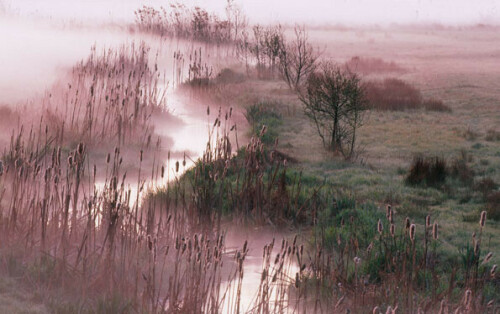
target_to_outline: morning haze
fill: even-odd
[[[497,268],[500,257],[500,34],[498,1],[403,0],[295,1],[271,0],[207,0],[203,1],[117,0],[0,0],[0,313],[442,313],[499,313],[500,279]]]

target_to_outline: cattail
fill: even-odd
[[[390,229],[390,233],[393,238],[395,235],[395,225],[392,223],[391,222]]]
[[[498,265],[494,264],[491,269],[490,271],[490,275],[493,277],[494,277],[496,273],[497,266]]]
[[[210,108],[211,107],[207,106],[207,116],[211,115],[210,114]]]
[[[464,306],[467,308],[469,308],[471,300],[471,297],[472,293],[470,289],[466,290],[464,301]]]
[[[486,218],[486,213],[487,215],[486,211],[482,211],[481,214],[480,218],[480,222],[479,222],[481,227],[484,227],[485,226]]]
[[[299,278],[299,274],[297,271],[295,278],[295,288],[299,288],[300,281],[299,280],[300,276]]]
[[[143,160],[143,151],[141,148],[140,153],[140,162],[144,161]]]
[[[56,159],[57,165],[60,165],[61,159],[61,146],[59,146],[57,150]]]
[[[373,247],[373,242],[371,242],[367,248],[367,253],[370,253]]]
[[[68,166],[70,166],[70,168],[73,164],[73,157],[71,154],[68,158]]]
[[[161,170],[161,178],[164,178],[165,167],[162,165]]]
[[[151,239],[151,237],[149,234],[147,238],[148,246],[149,250],[151,251],[153,247],[153,243]]]
[[[386,210],[386,217],[388,220],[388,221],[392,223],[391,219],[392,217],[392,209],[391,205],[387,205]]]
[[[260,137],[261,137],[265,134],[267,130],[267,126],[265,125],[263,125],[261,130],[260,133]]]
[[[415,231],[416,227],[415,224],[411,224],[410,227],[410,238],[412,242],[415,240]]]
[[[438,313],[441,314],[445,314],[447,311],[447,303],[445,299],[443,299],[440,304],[440,309]]]
[[[261,281],[264,281],[266,279],[267,275],[267,271],[268,270],[264,269],[261,276]]]
[[[85,148],[83,143],[81,142],[80,142],[77,147],[77,152],[79,156],[82,156],[84,152],[84,150]]]
[[[405,228],[408,229],[410,228],[411,224],[409,217],[406,217],[405,222]]]
[[[491,260],[493,253],[491,252],[489,252],[484,259],[482,263],[482,264],[486,264],[487,263]]]
[[[379,218],[377,225],[377,229],[380,235],[381,233],[382,235],[383,230],[383,226],[381,221]]]
[[[179,170],[179,161],[176,161],[175,168],[177,173]]]
[[[106,163],[108,163],[109,165],[110,159],[110,154],[109,153],[107,154]]]
[[[432,230],[432,235],[434,240],[437,240],[438,238],[438,223],[436,222],[434,222]]]
[[[2,176],[4,171],[3,163],[0,159],[0,176]]]
[[[426,217],[426,226],[427,228],[431,226],[431,217],[432,216],[428,215]]]

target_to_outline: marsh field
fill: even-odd
[[[83,22],[27,17],[0,4],[0,177],[0,313],[500,313],[500,278],[496,266],[500,261],[500,27],[485,24],[453,25],[320,26],[303,24],[252,23],[234,1],[227,1],[223,15],[180,2],[155,6],[136,6],[131,21]]]

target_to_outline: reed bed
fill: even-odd
[[[76,145],[80,140],[90,145],[112,142],[119,146],[139,140],[144,141],[153,134],[153,126],[150,121],[152,114],[159,114],[166,111],[166,84],[159,71],[156,60],[152,60],[149,55],[150,48],[143,42],[139,44],[124,45],[116,49],[110,49],[99,52],[94,46],[89,57],[73,67],[69,78],[64,85],[55,86],[42,100],[43,113],[42,118],[46,125],[50,126],[50,132],[56,142],[66,143],[70,140]]]
[[[193,7],[189,7],[182,3],[178,2],[170,2],[167,7],[156,8],[149,6],[144,6],[135,11],[136,22],[135,25],[140,31],[157,35],[163,37],[169,37],[184,38],[204,42],[219,44],[229,43],[237,40],[247,24],[247,19],[239,8],[235,5],[234,1],[228,1],[226,7],[226,16],[222,17],[217,15],[197,6]]]

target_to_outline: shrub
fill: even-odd
[[[388,62],[382,59],[378,58],[369,58],[354,56],[349,60],[345,63],[345,67],[349,68],[352,71],[363,74],[379,73],[390,72],[404,72],[404,69],[392,61]]]
[[[474,189],[482,194],[485,199],[488,195],[498,188],[498,185],[489,177],[485,177],[475,184]]]
[[[371,107],[378,110],[394,110],[417,109],[421,106],[422,98],[420,91],[408,83],[398,79],[392,78],[381,81],[372,81],[365,83],[365,90],[366,96]]]
[[[444,104],[443,101],[436,99],[429,99],[424,101],[423,100],[422,106],[428,111],[446,112],[450,112],[452,111],[450,107]]]
[[[500,221],[500,190],[499,192],[495,192],[490,194],[487,198],[487,204],[486,208],[487,214],[488,219],[492,219],[496,221]]]
[[[364,83],[365,94],[371,108],[378,110],[390,110],[394,111],[399,110],[424,109],[429,111],[446,112],[451,112],[451,108],[443,103],[441,100],[433,99],[424,100],[420,91],[409,83],[399,79],[393,78],[389,78],[382,81],[369,81]]]
[[[445,182],[448,173],[446,165],[446,160],[439,157],[425,158],[421,156],[414,157],[414,159],[410,167],[410,170],[405,180],[407,184],[412,185],[418,185],[437,186]]]
[[[500,141],[500,132],[492,129],[488,130],[486,135],[485,137],[486,141]]]
[[[472,160],[470,156],[464,151],[462,151],[460,156],[452,161],[450,172],[452,176],[457,179],[462,183],[467,186],[473,185],[475,173],[469,166],[468,163]]]
[[[217,75],[215,79],[217,83],[227,84],[231,83],[235,84],[244,82],[246,78],[245,75],[234,71],[233,70],[228,68],[223,68]]]
[[[11,122],[16,119],[15,114],[9,106],[5,105],[0,105],[0,125],[5,125]]]
[[[277,127],[281,126],[282,120],[281,115],[277,112],[276,108],[276,104],[267,102],[260,102],[249,106],[246,110],[245,117],[249,123],[251,127],[251,136],[260,136],[263,143],[266,144],[271,144],[275,141],[278,136]],[[266,131],[261,134],[261,132],[265,125]]]

